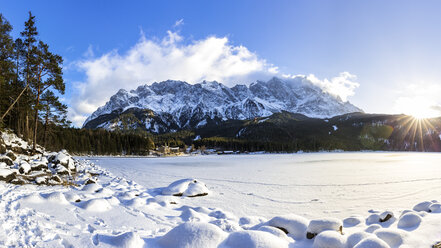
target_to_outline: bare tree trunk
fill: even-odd
[[[36,150],[37,135],[38,119],[38,110],[40,98],[40,87],[38,87],[37,92],[37,96],[35,108],[34,121],[34,125],[33,142],[33,147],[34,153]]]
[[[46,147],[47,135],[47,130],[49,115],[49,110],[47,110],[45,118],[44,129],[43,143],[43,147]]]
[[[26,90],[28,88],[28,84],[27,84],[24,89],[23,89],[19,95],[15,100],[9,107],[3,115],[1,116],[0,121],[1,122],[2,122],[4,118],[13,107],[16,103]]]

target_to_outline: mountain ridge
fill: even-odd
[[[183,129],[193,129],[205,125],[209,122],[220,122],[233,119],[242,120],[268,116],[283,111],[303,114],[309,117],[320,118],[325,118],[353,112],[362,112],[362,110],[348,102],[343,102],[340,98],[327,93],[303,76],[298,76],[291,79],[282,79],[275,77],[267,81],[255,81],[248,86],[241,84],[230,87],[215,81],[204,81],[193,85],[183,81],[170,80],[142,85],[133,90],[128,91],[123,89],[119,90],[104,106],[100,107],[85,120],[83,128],[104,128],[110,130],[125,128],[137,129],[141,128],[154,133],[172,132]]]

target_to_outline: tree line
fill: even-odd
[[[71,124],[67,119],[67,106],[61,102],[58,95],[64,94],[65,90],[65,84],[62,75],[62,66],[63,60],[61,56],[51,52],[48,44],[39,39],[35,16],[29,11],[29,16],[24,25],[24,29],[20,33],[20,37],[15,39],[10,35],[13,28],[6,18],[0,13],[0,126],[11,128],[19,135],[27,140],[31,140],[33,145],[34,151],[38,140],[43,146],[47,145],[47,138],[50,131],[50,127],[54,125],[67,127]]]

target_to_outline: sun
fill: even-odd
[[[441,116],[441,114],[440,110],[433,106],[437,106],[438,104],[432,101],[427,101],[430,99],[426,99],[423,97],[414,97],[412,98],[400,99],[399,103],[397,104],[397,108],[400,112],[413,117],[417,119],[424,119],[437,117]]]

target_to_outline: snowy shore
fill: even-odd
[[[200,180],[186,194],[187,186],[192,180],[162,188],[148,189],[134,182],[118,177],[86,160],[81,160],[78,165],[83,169],[96,171],[100,175],[97,183],[79,187],[18,185],[0,183],[1,202],[0,203],[2,228],[0,232],[0,245],[6,246],[55,247],[302,247],[429,247],[437,242],[441,235],[439,227],[441,220],[441,205],[436,202],[424,202],[406,210],[383,212],[362,213],[358,216],[349,216],[343,219],[332,218],[306,219],[300,213],[278,216],[268,219],[255,216],[237,216],[221,209],[182,204],[180,200],[191,201],[187,196],[199,192],[207,192],[209,197],[211,193]],[[182,190],[182,196],[172,196]]]

